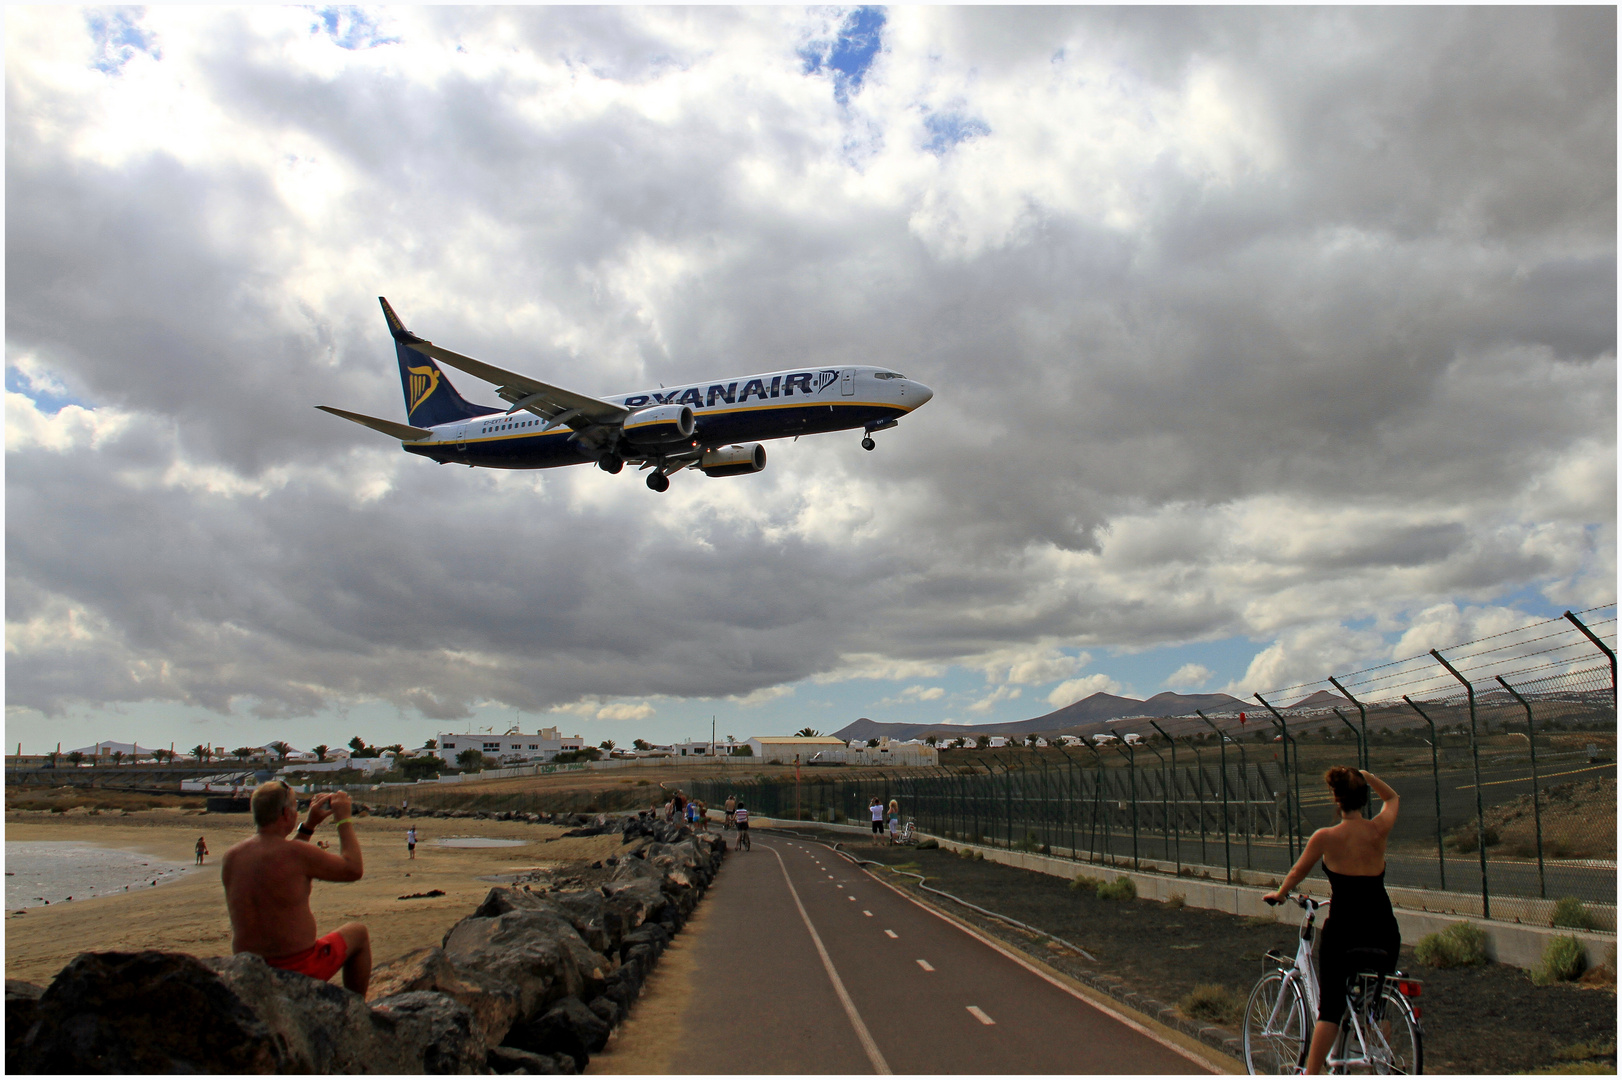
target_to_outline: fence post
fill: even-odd
[[[1357,707],[1360,713],[1360,720],[1362,731],[1359,743],[1360,754],[1362,761],[1361,768],[1367,770],[1369,766],[1366,712],[1364,705],[1338,682],[1334,676],[1329,676],[1328,681],[1349,701]]]
[[[1221,777],[1224,845],[1227,883],[1232,883],[1232,865],[1228,815],[1228,777],[1226,769],[1226,745],[1225,738],[1220,729],[1205,716],[1202,711],[1196,709],[1196,714],[1218,735],[1221,758]]]
[[[1124,746],[1115,746],[1115,750],[1127,758],[1129,770],[1129,791],[1131,802],[1132,833],[1133,845],[1133,870],[1139,869],[1139,823],[1137,789],[1135,767],[1135,755],[1130,744]]]
[[[1529,752],[1531,769],[1532,790],[1540,898],[1547,898],[1539,800],[1538,773],[1535,746],[1535,726],[1531,704],[1505,680],[1500,676],[1495,676],[1496,680],[1524,707],[1527,716]]]
[[[1177,770],[1175,741],[1164,731],[1156,721],[1150,719],[1149,723],[1165,738],[1169,745],[1171,756],[1170,774],[1172,782],[1176,783]],[[1174,858],[1177,873],[1180,877],[1181,869],[1180,844],[1181,830],[1181,807],[1179,803],[1178,828],[1170,834],[1174,837],[1175,849]],[[1169,830],[1171,824],[1168,812],[1167,821]]]
[[[1168,794],[1166,783],[1167,769],[1166,759],[1155,747],[1145,744],[1160,761],[1162,768],[1162,802],[1163,824],[1163,839],[1162,860],[1170,854],[1171,840]]]
[[[1617,680],[1617,664],[1615,652],[1604,644],[1588,627],[1579,620],[1575,614],[1568,610],[1562,616],[1570,622],[1607,656],[1611,670],[1613,698],[1613,708],[1616,708]]]
[[[1470,720],[1472,761],[1478,816],[1477,844],[1478,848],[1484,919],[1490,918],[1490,900],[1487,867],[1487,840],[1485,831],[1483,798],[1480,773],[1479,750],[1475,696],[1473,687],[1437,650],[1433,649],[1429,652],[1452,676],[1466,688]]]
[[[1055,747],[1067,761],[1067,784],[1066,788],[1069,824],[1070,828],[1070,849],[1072,861],[1078,861],[1075,834],[1075,761],[1063,750],[1062,746],[1055,745]]]
[[[1254,695],[1267,709],[1280,728],[1282,753],[1283,779],[1288,826],[1286,835],[1291,865],[1296,860],[1296,841],[1298,833],[1299,793],[1298,776],[1296,779],[1294,797],[1292,801],[1291,787],[1290,750],[1293,740],[1288,731],[1282,715],[1258,693]]]
[[[1367,769],[1367,758],[1363,735],[1359,731],[1357,726],[1352,724],[1336,706],[1331,709],[1335,714],[1348,728],[1352,733],[1357,744],[1358,751],[1357,756],[1360,763],[1359,768]]]
[[[1254,831],[1254,805],[1248,768],[1248,755],[1242,742],[1235,742],[1241,758],[1241,776],[1243,780],[1245,837],[1246,869],[1254,870],[1252,847],[1252,835]]]
[[[1203,784],[1204,780],[1203,767],[1203,758],[1198,747],[1191,739],[1190,748],[1196,757],[1196,780],[1194,798],[1200,838],[1200,865],[1208,865],[1208,857],[1206,849],[1206,828]]]
[[[1100,855],[1098,841],[1098,815],[1102,783],[1103,759],[1094,746],[1084,741],[1082,745],[1092,753],[1095,759],[1095,773],[1093,787],[1093,803],[1091,817],[1092,838],[1090,842],[1090,861],[1096,863],[1100,861]],[[1108,843],[1108,835],[1106,831],[1105,838]]]
[[[1431,733],[1431,744],[1433,763],[1433,793],[1435,801],[1436,834],[1439,866],[1440,889],[1446,892],[1445,852],[1443,837],[1440,794],[1438,737],[1435,724],[1423,710],[1405,694],[1402,699],[1426,721]]]

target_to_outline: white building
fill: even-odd
[[[385,754],[375,758],[368,757],[360,758],[345,757],[341,759],[322,762],[309,761],[286,765],[278,771],[282,774],[303,773],[335,772],[345,769],[353,769],[366,774],[387,771],[394,766],[394,758],[390,755]]]
[[[1006,747],[1010,744],[1008,738],[1003,736],[991,736],[989,739],[989,747],[993,749]]]
[[[813,737],[785,736],[781,737],[756,737],[746,740],[757,762],[787,764],[799,763],[809,764],[814,755],[834,753],[842,755],[850,753],[844,741],[838,738],[825,736]]]
[[[533,736],[513,730],[498,736],[487,733],[440,733],[437,737],[438,755],[453,764],[459,754],[469,748],[481,751],[483,755],[503,763],[534,761],[550,761],[562,752],[584,749],[585,743],[581,735],[562,736],[556,727],[539,729]]]
[[[1072,735],[1064,735],[1059,737],[1059,745],[1067,747],[1072,747],[1082,745],[1084,741],[1082,738]]]
[[[900,744],[886,736],[880,739],[877,747],[853,739],[851,745],[826,735],[812,739],[784,735],[783,738],[749,738],[749,746],[762,761],[792,764],[798,755],[801,765],[893,765],[898,768],[940,764],[942,755],[933,746],[915,741]]]

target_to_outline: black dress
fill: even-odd
[[[1316,954],[1319,977],[1319,1021],[1338,1024],[1344,1015],[1346,981],[1357,970],[1394,970],[1400,946],[1400,931],[1384,883],[1384,871],[1377,875],[1349,875],[1336,873],[1324,865],[1323,869],[1331,884],[1331,914],[1321,929]],[[1389,957],[1383,965],[1362,956],[1349,960],[1346,954],[1355,949],[1378,949]]]

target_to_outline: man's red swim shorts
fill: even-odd
[[[347,957],[347,946],[339,931],[334,931],[318,939],[314,945],[305,950],[279,958],[265,958],[271,967],[298,972],[323,981],[330,980],[342,967]]]

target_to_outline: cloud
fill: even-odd
[[[1102,673],[1095,674],[1065,681],[1053,689],[1047,696],[1046,701],[1056,709],[1063,707],[1097,693],[1118,694],[1122,688],[1116,680]]]
[[[1195,662],[1189,662],[1178,668],[1162,685],[1174,689],[1197,689],[1205,685],[1216,673],[1205,665]]]
[[[939,700],[945,696],[946,691],[940,686],[926,687],[919,685],[914,685],[904,689],[900,696],[901,700],[922,702]]]
[[[650,704],[644,703],[616,703],[604,706],[595,712],[595,717],[600,720],[628,721],[633,720],[644,720],[654,716],[655,710]]]
[[[1615,11],[1610,9],[861,9],[322,9],[156,7],[115,15],[34,6],[7,18],[7,704],[51,717],[145,701],[290,718],[371,703],[445,720],[485,707],[639,709],[721,699],[767,709],[791,686],[871,680],[936,687],[955,666],[986,678],[980,717],[1058,679],[1050,705],[1118,687],[1087,654],[1248,637],[1259,651],[1235,691],[1290,684],[1374,656],[1408,619],[1418,637],[1473,633],[1528,595],[1573,608],[1615,600]],[[717,481],[682,473],[666,496],[586,468],[526,474],[434,467],[313,404],[399,417],[402,402],[379,293],[421,334],[454,349],[590,395],[778,366],[881,362],[931,384],[937,397],[864,453],[851,432],[772,442],[765,474]],[[492,388],[452,376],[471,400],[493,402]]]

